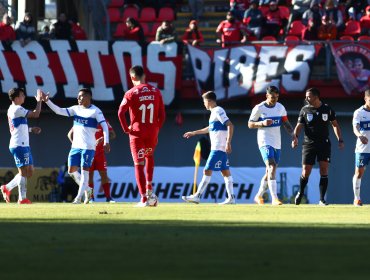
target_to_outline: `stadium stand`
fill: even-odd
[[[108,5],[108,8],[120,8],[124,6],[124,0],[111,0]]]
[[[159,11],[158,17],[157,17],[156,21],[160,22],[165,21],[171,21],[171,22],[175,20],[175,13],[173,9],[169,7],[162,7]]]
[[[139,9],[137,7],[133,6],[129,6],[125,8],[122,15],[121,21],[125,22],[128,17],[134,18],[134,19],[138,20],[139,18]]]
[[[157,20],[156,12],[154,8],[150,7],[145,7],[140,11],[140,15],[139,20],[141,23],[144,22],[152,22]]]
[[[112,23],[120,22],[121,20],[121,13],[119,9],[117,8],[108,8],[108,11],[109,21]]]

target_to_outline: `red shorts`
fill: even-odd
[[[99,171],[107,171],[107,163],[106,158],[104,152],[102,153],[95,154],[94,159],[90,168],[90,171],[98,170]]]
[[[156,134],[151,137],[130,137],[130,148],[134,163],[137,163],[142,161],[146,158],[144,157],[152,156],[155,150],[155,148],[158,142],[158,138]]]

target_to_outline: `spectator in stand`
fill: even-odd
[[[161,26],[158,27],[156,34],[155,40],[161,43],[162,44],[175,42],[177,39],[177,34],[175,29],[170,21],[163,21],[161,25]]]
[[[307,26],[309,21],[309,20],[313,20],[313,23],[318,29],[321,24],[322,18],[324,14],[323,10],[320,7],[319,1],[315,0],[313,0],[311,3],[310,8],[304,12],[304,13],[302,17],[302,23]]]
[[[345,6],[345,10],[347,13],[349,18],[350,9],[352,8],[353,10],[353,19],[356,20],[360,20],[362,16],[364,13],[366,6],[367,6],[369,1],[365,0],[346,0],[344,4]]]
[[[264,21],[262,13],[260,9],[258,9],[258,0],[251,0],[249,9],[245,11],[243,21],[247,28],[257,39],[261,39],[261,32]]]
[[[82,28],[77,20],[70,20],[69,22],[71,26],[72,39],[73,38],[75,40],[87,40],[87,36],[86,33],[83,28]]]
[[[44,25],[42,28],[42,29],[38,36],[40,40],[50,40],[51,38],[50,29],[48,25]]]
[[[204,2],[203,0],[190,0],[188,1],[189,5],[192,15],[192,19],[199,21],[201,18],[203,14],[203,10]]]
[[[336,25],[337,32],[339,33],[344,30],[345,26],[344,24],[342,12],[338,9],[338,4],[337,0],[326,0],[325,5],[325,16],[329,17],[331,22]]]
[[[72,29],[70,24],[65,14],[63,13],[62,12],[59,16],[58,21],[52,25],[52,28],[51,32],[54,39],[65,40],[70,40],[72,37]]]
[[[2,21],[0,24],[0,41],[4,41],[10,44],[14,41],[16,40],[16,35],[14,30],[12,26],[11,25],[12,21],[11,17],[7,14],[4,14],[3,17]]]
[[[36,34],[36,30],[32,23],[33,19],[31,14],[26,12],[23,21],[19,23],[18,27],[16,29],[16,37],[20,42],[21,46],[24,47],[31,41],[35,39]]]
[[[246,31],[241,22],[237,21],[231,11],[229,11],[226,16],[226,20],[222,21],[218,26],[216,30],[216,32],[220,37],[221,35],[221,39],[217,39],[217,43],[222,43],[222,47],[224,47],[241,44],[241,43],[245,43],[247,39],[247,36]]]
[[[291,12],[289,19],[288,26],[290,26],[293,21],[297,20],[301,20],[304,13],[306,11],[310,9],[310,6],[312,2],[317,2],[314,0],[293,0],[292,3],[293,6]]]
[[[198,24],[196,20],[191,20],[189,24],[189,28],[186,29],[184,34],[182,38],[184,44],[189,44],[194,46],[198,46],[205,41],[202,34],[198,28]]]
[[[131,40],[136,41],[140,43],[144,43],[146,41],[145,38],[143,29],[139,22],[133,18],[129,17],[126,20],[127,31],[126,29],[123,36],[123,38],[126,40]]]
[[[276,38],[278,38],[280,31],[286,23],[286,19],[283,16],[280,9],[279,8],[276,1],[271,1],[269,4],[269,9],[266,14],[265,17],[265,25],[264,32],[263,36],[273,36]]]
[[[230,10],[238,20],[242,21],[245,12],[249,6],[249,0],[230,0]]]
[[[318,38],[321,40],[335,40],[337,37],[337,29],[335,24],[331,21],[330,17],[326,16],[323,16],[322,24],[319,28],[318,33]]]
[[[370,36],[370,5],[368,6],[367,6],[365,10],[366,14],[360,19],[361,33],[362,35],[366,35]]]
[[[308,22],[308,23],[307,27],[303,30],[302,35],[302,40],[311,41],[318,40],[318,28],[319,27],[315,26],[315,23],[313,19],[310,19]]]

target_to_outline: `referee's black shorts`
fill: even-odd
[[[315,145],[311,144],[302,146],[302,164],[305,165],[314,165],[316,160],[316,158],[318,162],[323,161],[330,162],[331,152],[331,145],[330,141],[325,143],[320,143],[319,145]]]

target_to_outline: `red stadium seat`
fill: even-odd
[[[262,41],[275,41],[276,43],[277,39],[273,36],[264,36],[262,39]]]
[[[288,35],[288,37],[287,35],[284,41],[289,44],[290,43],[298,43],[300,42],[300,38],[296,36],[292,35]]]
[[[162,7],[159,11],[157,21],[163,22],[161,21],[171,21],[171,22],[175,20],[175,14],[173,9],[169,7]]]
[[[132,6],[129,6],[125,8],[122,15],[122,21],[125,22],[128,17],[134,18],[134,19],[138,20],[139,16],[139,11],[136,7]]]
[[[344,30],[342,35],[358,36],[361,32],[360,22],[353,20],[349,20],[346,24],[345,30]]]
[[[108,8],[108,10],[109,22],[120,22],[121,15],[120,14],[120,10],[116,8]]]
[[[305,25],[299,20],[295,21],[293,21],[288,32],[288,35],[292,35],[300,37],[302,33],[303,32],[301,31],[305,29]]]
[[[156,34],[156,32],[158,28],[161,24],[160,22],[157,22],[153,23],[150,33],[150,35],[155,36]]]
[[[156,20],[156,12],[154,8],[150,7],[144,7],[141,11],[139,21],[142,22],[152,22]]]
[[[341,36],[340,39],[340,40],[347,41],[354,41],[354,38],[353,37],[348,35],[343,35],[345,36]]]
[[[363,36],[358,37],[358,41],[369,41],[370,43],[370,36],[365,35],[361,35]]]
[[[120,8],[124,6],[124,0],[111,0],[109,4],[108,3],[108,8]]]
[[[150,27],[149,29],[148,23],[144,22],[142,22],[141,25],[143,29],[144,35],[146,36],[150,36],[151,34]]]
[[[124,36],[125,32],[125,31],[127,28],[126,23],[119,23],[116,28],[116,30],[114,34],[113,33],[113,37],[118,38],[122,38]]]

